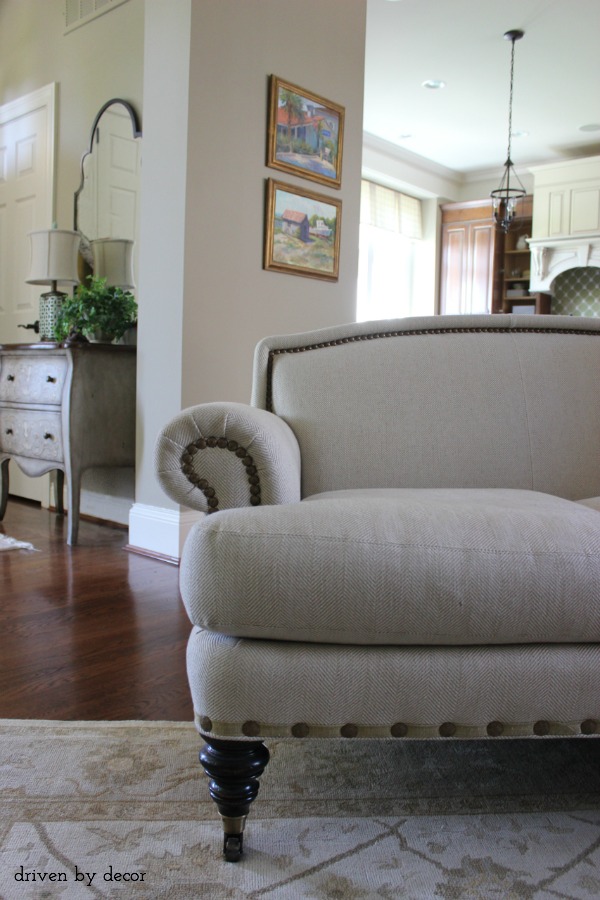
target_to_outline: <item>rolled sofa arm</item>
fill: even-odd
[[[270,412],[243,404],[218,402],[203,404],[183,410],[164,427],[157,440],[155,452],[155,467],[159,483],[168,496],[180,504],[208,513],[228,508],[289,503],[300,501],[300,450],[294,433],[284,421]]]

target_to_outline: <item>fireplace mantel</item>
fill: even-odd
[[[591,235],[579,235],[575,237],[530,239],[528,242],[531,250],[531,267],[530,290],[540,292],[549,292],[554,279],[563,272],[573,268],[591,266],[600,267],[600,235],[598,233]]]

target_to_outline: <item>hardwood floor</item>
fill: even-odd
[[[191,627],[178,593],[178,567],[125,551],[126,530],[81,520],[78,546],[70,547],[65,543],[67,519],[31,503],[10,499],[0,531],[14,538],[32,543],[37,551],[13,550],[0,553],[0,718],[79,720],[151,720],[190,721],[193,715],[185,671],[185,648]]]

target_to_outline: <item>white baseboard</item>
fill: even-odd
[[[205,515],[197,511],[183,510],[176,510],[136,503],[131,508],[129,515],[129,544],[131,549],[173,559],[179,559],[186,538],[193,525]]]
[[[128,524],[130,510],[132,506],[132,499],[126,497],[110,496],[83,489],[81,493],[80,506],[81,515],[88,515],[98,519],[116,523],[124,525]]]

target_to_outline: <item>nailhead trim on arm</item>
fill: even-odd
[[[247,450],[236,442],[225,437],[210,436],[206,438],[200,438],[187,446],[181,456],[181,470],[191,484],[202,492],[206,498],[210,514],[219,510],[219,500],[214,487],[196,472],[193,465],[194,457],[199,451],[207,449],[224,449],[234,454],[244,466],[248,480],[250,496],[250,505],[257,506],[261,504],[261,491],[260,478],[252,457]]]

